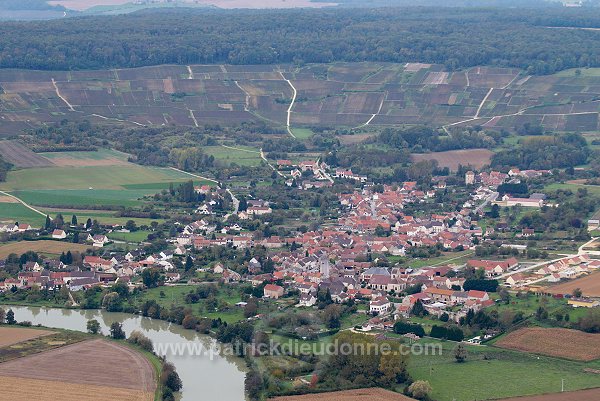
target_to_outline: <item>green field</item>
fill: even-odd
[[[148,236],[152,232],[148,231],[139,230],[141,231],[137,231],[128,233],[115,232],[108,234],[108,238],[120,241],[133,242],[141,242],[146,241]]]
[[[206,154],[214,156],[215,159],[225,164],[232,164],[234,163],[241,166],[259,166],[262,160],[258,150],[249,148],[246,149],[236,146],[237,149],[226,148],[221,146],[208,146],[202,148]]]
[[[567,183],[563,184],[557,183],[555,184],[551,184],[545,187],[545,190],[556,190],[560,189],[565,190],[570,190],[575,193],[576,193],[578,189],[582,188],[587,189],[588,192],[596,196],[600,196],[600,186],[588,185],[584,185]]]
[[[561,71],[553,75],[563,77],[576,77],[577,75],[576,71],[579,70],[580,72],[579,76],[582,77],[600,77],[600,68],[582,68],[578,69],[569,69]]]
[[[61,152],[47,152],[39,153],[39,155],[43,156],[50,160],[55,159],[62,158],[66,156],[71,159],[80,160],[96,160],[117,159],[123,161],[127,161],[129,156],[128,154],[114,150],[110,149],[99,149],[96,151],[83,151]]]
[[[466,346],[469,354],[467,362],[460,364],[455,362],[453,354],[456,342],[442,342],[431,339],[423,339],[419,343],[441,344],[443,348],[443,355],[411,355],[409,361],[409,372],[414,380],[428,380],[433,388],[432,398],[440,401],[465,400],[482,400],[561,391],[561,379],[565,380],[565,391],[569,391],[600,386],[600,375],[583,372],[584,368],[600,369],[600,361],[586,363],[576,362],[505,350],[487,346]]]
[[[303,140],[310,139],[314,134],[314,133],[311,129],[307,128],[293,128],[292,131],[297,138]]]
[[[164,168],[145,167],[132,164],[126,164],[119,166],[85,167],[54,167],[18,170],[9,173],[7,182],[0,184],[0,189],[10,192],[29,204],[45,206],[71,206],[75,207],[112,206],[120,206],[129,207],[139,205],[144,196],[151,195],[168,188],[171,183],[177,184],[183,182],[188,181],[191,177],[177,171]],[[96,152],[80,152],[95,154]]]
[[[19,203],[0,203],[0,222],[9,223],[13,223],[17,221],[22,223],[26,223],[30,224],[34,227],[41,227],[45,221],[45,217],[31,210]]]

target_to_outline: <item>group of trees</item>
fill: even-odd
[[[549,136],[536,137],[520,141],[519,145],[515,147],[495,153],[491,162],[492,167],[498,168],[509,169],[515,166],[524,169],[549,169],[573,167],[579,165],[586,164],[591,153],[586,140],[582,135],[574,133],[568,133]]]
[[[503,134],[498,132],[492,131],[489,132],[478,129],[456,130],[449,135],[442,131],[426,126],[414,126],[403,128],[385,128],[376,138],[377,142],[399,149],[409,149],[413,152],[419,153],[429,151],[436,152],[460,149],[483,148],[492,148],[501,142]]]
[[[9,163],[4,160],[0,154],[0,182],[2,182],[6,181],[7,176],[8,172],[12,168],[12,164]]]
[[[3,23],[0,29],[0,68],[59,69],[93,69],[168,64],[266,64],[344,61],[422,62],[444,64],[451,69],[481,65],[506,66],[524,68],[534,74],[545,74],[568,68],[600,65],[600,50],[594,33],[580,30],[552,30],[546,26],[600,26],[600,17],[583,10],[564,10],[560,8],[528,9],[472,9],[437,7],[372,9],[368,13],[355,9],[284,10],[264,11],[170,10],[151,11],[115,16],[60,19],[52,21]]]

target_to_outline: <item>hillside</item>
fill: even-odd
[[[285,128],[289,109],[291,129],[303,127],[357,127],[425,124],[450,129],[455,126],[479,125],[492,129],[521,129],[527,123],[531,126],[541,125],[553,131],[594,131],[598,129],[598,114],[600,110],[600,73],[596,69],[572,70],[549,76],[531,76],[520,70],[482,67],[450,72],[441,65],[372,63],[313,64],[302,68],[291,66],[242,66],[220,65],[165,66],[115,70],[56,72],[0,70],[0,134],[11,135],[25,129],[66,119],[77,121],[86,119],[94,122],[161,126],[166,125],[199,126],[210,124],[232,125],[247,121],[263,121],[274,127]]]

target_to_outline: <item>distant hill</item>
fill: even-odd
[[[64,11],[67,9],[60,5],[53,6],[49,4],[44,0],[0,0],[0,11],[41,11],[45,10],[58,11]]]

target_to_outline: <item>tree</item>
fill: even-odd
[[[192,257],[189,254],[186,258],[185,265],[185,271],[187,272],[191,270],[193,268],[194,264]]]
[[[122,324],[118,322],[115,322],[111,324],[110,329],[110,336],[114,339],[125,339],[126,335],[122,327]]]
[[[411,311],[411,314],[418,317],[422,317],[428,315],[428,313],[425,309],[420,299],[415,302],[415,303]]]
[[[158,286],[158,284],[160,277],[160,272],[158,269],[154,268],[150,268],[145,270],[142,272],[142,280],[145,286],[149,288],[154,288]]]
[[[78,220],[76,215],[72,215],[71,224],[73,226],[77,226],[78,224]]]
[[[575,288],[572,292],[573,297],[577,298],[581,298],[582,296],[582,290],[579,288]]]
[[[16,324],[15,316],[13,310],[11,309],[10,308],[6,314],[6,323],[10,325],[12,325]]]
[[[100,324],[97,320],[93,319],[92,320],[88,320],[86,327],[87,327],[87,332],[94,335],[99,334],[101,331]]]
[[[414,382],[409,386],[408,391],[414,398],[422,400],[428,398],[432,390],[431,386],[428,381],[419,380]]]
[[[3,324],[5,322],[6,318],[6,311],[4,309],[0,308],[0,324]]]
[[[88,218],[85,225],[86,230],[88,230],[92,227],[93,223],[91,218]]]
[[[49,215],[46,215],[45,224],[45,229],[48,230],[52,227],[52,223],[50,218]]]
[[[454,351],[454,355],[455,359],[458,363],[462,363],[466,361],[468,354],[466,349],[463,344],[458,344]]]
[[[128,220],[125,225],[125,229],[132,232],[137,230],[137,228],[136,224],[134,220]]]
[[[248,318],[256,315],[258,311],[258,303],[255,297],[248,300],[248,301],[244,308],[244,317]]]

